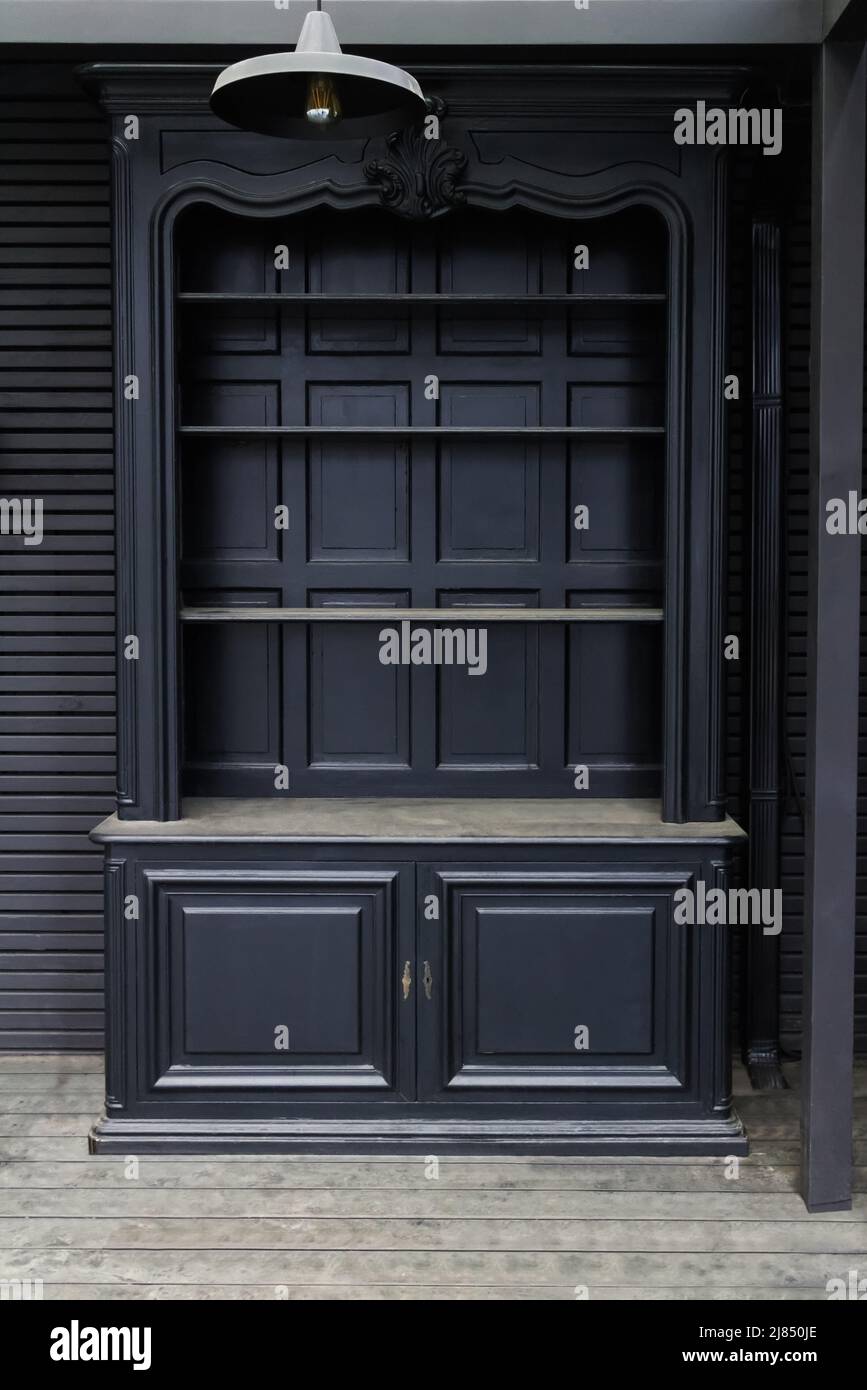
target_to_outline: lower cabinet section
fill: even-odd
[[[678,924],[675,894],[699,881],[725,886],[729,851],[721,842],[490,846],[484,859],[468,859],[469,845],[387,844],[388,860],[376,857],[383,845],[130,842],[119,839],[107,846],[107,1115],[94,1128],[90,1146],[96,1151],[249,1152],[666,1153],[743,1154],[747,1143],[731,1110],[726,927]]]

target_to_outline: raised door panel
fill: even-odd
[[[444,666],[437,672],[437,769],[446,773],[537,772],[540,766],[539,721],[541,670],[539,628],[533,624],[495,623],[467,626],[467,665]],[[452,592],[438,596],[443,609],[490,606],[493,601],[489,592]],[[539,606],[537,593],[501,592],[496,595],[496,604],[502,608]]]
[[[342,562],[366,560],[406,561],[409,553],[408,514],[409,490],[408,448],[405,442],[331,438],[310,443],[308,474],[308,528],[310,561]],[[318,382],[308,390],[308,423],[329,427],[361,426],[365,427],[406,425],[409,419],[409,393],[405,383],[381,385],[371,382]]]
[[[438,899],[440,919],[422,923],[420,955],[428,964],[429,995],[420,996],[420,1091],[426,1098],[481,1100],[507,1091],[544,1098],[591,1091],[685,1091],[691,1074],[686,1018],[691,954],[687,930],[673,922],[673,893],[690,880],[684,871],[647,874],[633,868],[628,874],[573,869],[512,872],[474,868],[433,870],[421,891]]]
[[[659,756],[661,723],[662,659],[661,628],[654,624],[632,624],[614,621],[572,625],[566,630],[567,660],[567,764],[589,768],[591,794],[596,787],[600,793],[626,768],[638,795],[655,796],[660,773]],[[599,601],[615,605],[621,595],[600,593]],[[569,601],[583,600],[584,595],[572,593]]]
[[[284,761],[281,722],[281,630],[275,625],[255,624],[189,625],[183,632],[182,654],[185,688],[184,721],[184,768],[187,785],[201,795],[221,794],[227,782],[241,795],[262,795],[274,789],[275,768]],[[188,591],[189,602],[203,606],[238,605],[273,607],[279,603],[279,593],[272,590],[226,590]]]
[[[318,226],[310,226],[307,259],[307,288],[313,294],[338,296],[369,295],[400,295],[409,292],[411,255],[404,228],[393,219],[386,221],[355,213],[351,233],[347,234],[345,217],[333,213],[320,215]],[[354,314],[343,308],[330,307],[326,315],[310,314],[307,341],[307,354],[407,354],[410,349],[410,330],[406,310],[391,314],[385,310],[373,313],[366,308]]]
[[[282,533],[274,525],[275,509],[279,501],[279,449],[273,442],[209,440],[187,450],[182,480],[182,561],[196,574],[192,566],[210,564],[215,566],[240,561],[273,566],[280,562]]]
[[[569,483],[569,536],[568,561],[575,566],[599,565],[607,575],[613,565],[622,565],[633,583],[638,564],[653,567],[656,586],[661,586],[662,485],[663,467],[662,451],[649,445],[647,440],[621,439],[595,439],[570,446]],[[587,584],[586,570],[581,570],[581,579]],[[577,514],[579,508],[586,508],[584,515]]]
[[[400,870],[254,869],[248,865],[220,869],[144,869],[142,884],[143,909],[138,930],[138,978],[146,1041],[138,1083],[140,1097],[155,1099],[244,1091],[251,1097],[295,1091],[305,1098],[370,1093],[403,1100],[412,1094],[412,1030],[400,1012],[404,944],[401,940]]]
[[[294,755],[314,774],[322,769],[353,770],[359,768],[410,769],[410,712],[408,668],[387,666],[381,662],[378,624],[329,623],[311,624],[307,636],[308,677],[305,700],[309,711],[307,752]],[[406,592],[358,593],[346,591],[311,594],[311,607],[369,606],[402,607],[409,601]],[[290,697],[296,716],[293,722],[295,739],[301,739],[304,730],[303,709],[297,684]]]
[[[540,557],[540,450],[537,443],[514,440],[473,440],[469,442],[449,441],[439,445],[439,482],[438,557],[441,562],[539,561]],[[540,424],[540,393],[538,383],[512,383],[505,385],[441,383],[441,424],[447,427],[509,426],[520,429]]]

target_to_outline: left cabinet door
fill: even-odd
[[[206,1099],[228,1092],[251,1101],[295,1093],[299,1099],[413,1098],[414,1092],[414,1032],[410,1006],[404,1007],[401,977],[409,953],[402,938],[407,915],[400,900],[412,891],[412,870],[386,866],[253,868],[248,863],[216,867],[140,865],[138,875],[142,907],[135,954],[137,1094],[145,1100]]]

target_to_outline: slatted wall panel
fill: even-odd
[[[114,769],[113,517],[111,431],[109,162],[105,124],[81,93],[69,68],[10,66],[0,69],[0,498],[43,498],[44,540],[28,546],[20,535],[0,535],[0,1049],[88,1049],[102,1046],[101,858],[86,836],[89,829],[113,807]]]
[[[862,546],[860,658],[859,744],[858,827],[856,898],[857,908],[855,1004],[855,1044],[857,1052],[867,1053],[867,550]],[[867,495],[867,410],[865,410],[865,428],[862,453],[862,496]],[[867,402],[867,332],[865,332],[865,365],[864,388]]]
[[[786,623],[784,669],[784,752],[786,767],[786,786],[781,829],[781,869],[784,898],[784,921],[781,945],[781,1041],[790,1052],[801,1048],[803,911],[804,905],[804,836],[803,803],[805,780],[807,568],[807,519],[809,471],[809,378],[810,238],[809,169],[804,165],[800,188],[795,191],[785,239],[785,271],[786,277],[784,355],[785,423],[784,487]]]
[[[809,347],[810,229],[808,149],[805,145],[798,189],[793,191],[793,204],[786,242],[786,323],[785,340],[786,436],[785,474],[786,600],[786,688],[784,733],[788,767],[788,785],[782,828],[782,883],[784,894],[784,922],[781,958],[781,1026],[783,1046],[791,1052],[800,1051],[802,1022],[804,870],[804,810],[806,717],[807,537],[809,462]],[[856,1052],[867,1053],[867,755],[867,566],[862,575],[861,698],[856,983]]]
[[[867,551],[862,544],[860,662],[858,829],[856,897],[857,907],[855,1003],[855,1046],[858,1053],[867,1054]],[[867,410],[865,410],[865,429],[862,468],[862,496],[867,496]],[[865,401],[867,401],[867,369],[865,369]],[[867,364],[867,334],[865,334],[865,364]]]

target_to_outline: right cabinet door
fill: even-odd
[[[633,865],[619,873],[604,865],[573,868],[435,867],[422,871],[426,910],[420,928],[419,1033],[420,1099],[490,1101],[508,1092],[539,1101],[580,1097],[579,1093],[665,1090],[683,1095],[689,1086],[696,986],[692,928],[674,923],[674,893],[693,881],[688,869],[651,870]]]

